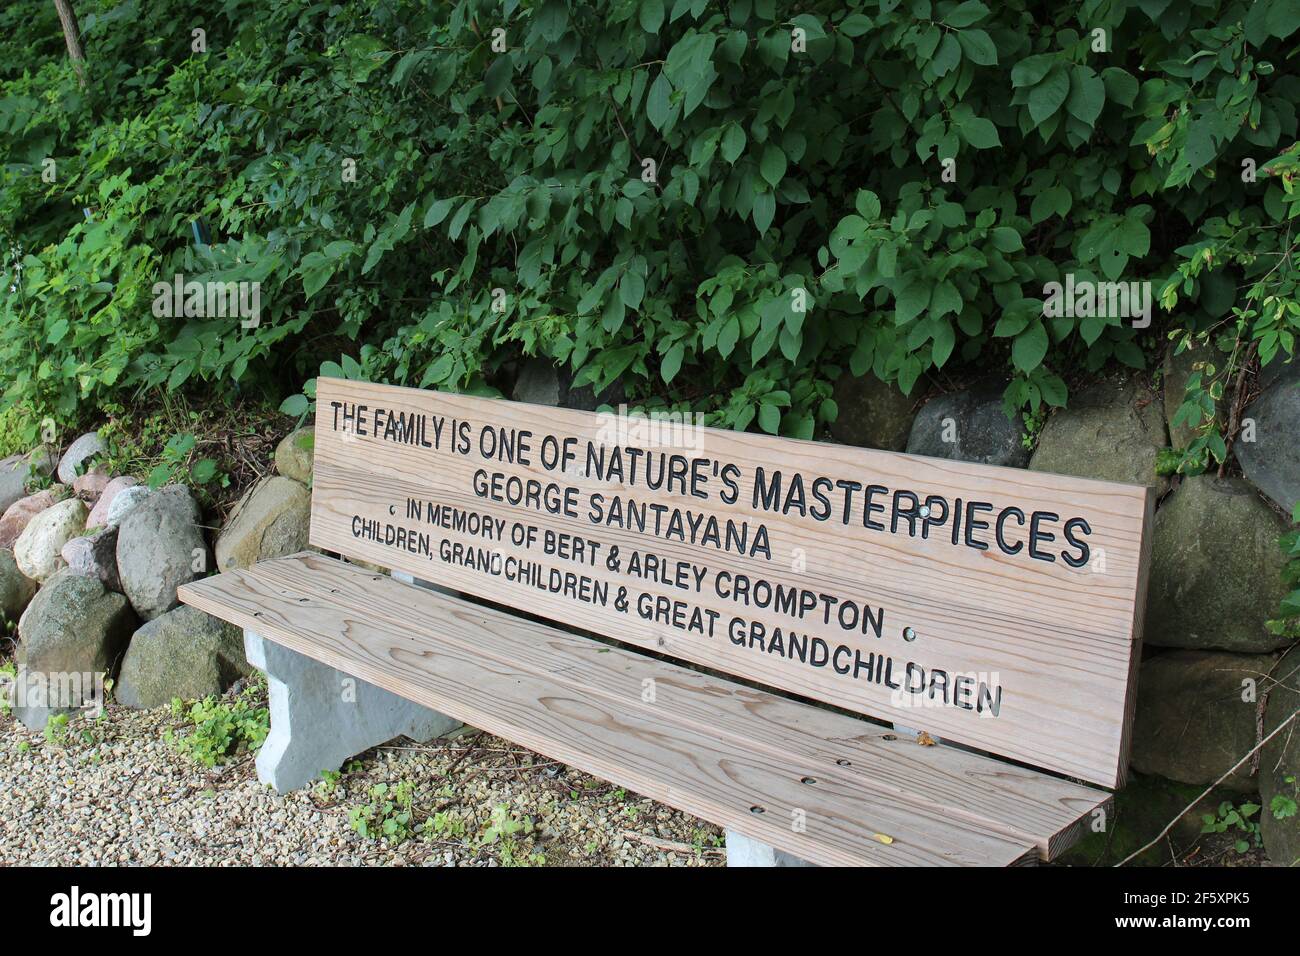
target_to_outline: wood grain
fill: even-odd
[[[522,632],[518,618],[391,580],[321,556],[301,556],[215,576],[183,586],[181,600],[336,668],[562,762],[822,865],[1010,865],[1038,855],[1033,841],[1012,836],[974,814],[953,814],[926,798],[874,786],[866,775],[850,773],[829,760],[781,748],[774,733],[758,744],[750,731],[736,736],[733,710],[754,693],[761,699],[743,724],[753,730],[767,711],[766,695],[697,674],[683,680],[683,668],[534,624]],[[573,676],[577,641],[600,653],[584,663],[604,671],[597,685]],[[375,606],[420,611],[421,626],[412,628],[375,613]],[[649,665],[668,694],[650,703],[643,699],[642,676]],[[784,703],[802,709],[815,726],[826,713],[817,707]],[[1024,780],[1007,792],[1008,803],[1022,799]],[[803,831],[791,827],[797,810],[807,822]],[[698,698],[691,707],[678,706],[690,695]],[[1062,783],[1045,777],[1049,790]],[[312,588],[296,586],[311,577]],[[709,717],[727,712],[726,721]]]
[[[948,747],[925,747],[877,725],[705,675],[634,654],[611,655],[608,646],[494,609],[480,607],[478,612],[494,631],[510,634],[509,659],[567,682],[583,694],[602,693],[617,701],[638,693],[648,679],[655,682],[657,701],[702,728],[725,731],[736,740],[769,748],[778,758],[813,762],[883,795],[927,803],[946,815],[969,818],[1036,845],[1047,860],[1069,843],[1064,836],[1079,817],[1108,801],[1108,794],[1029,769]],[[382,575],[373,575],[365,588],[350,588],[340,580],[350,573],[346,566],[311,553],[259,564],[257,574],[286,592],[331,602],[335,593],[347,593],[349,608],[402,627],[407,617],[404,586]],[[474,627],[461,634],[464,601],[421,601],[418,633],[430,633],[450,643],[461,643],[468,653],[483,653],[485,644]]]
[[[311,542],[319,547],[402,571],[486,599],[732,674],[1106,786],[1117,786],[1126,770],[1131,687],[1140,644],[1138,595],[1144,581],[1149,496],[1146,488],[751,434],[701,429],[698,447],[682,453],[739,466],[740,501],[730,507],[718,499],[715,482],[707,499],[544,468],[535,453],[543,435],[599,442],[611,422],[592,413],[322,378],[318,390]],[[1095,561],[1084,568],[952,544],[941,530],[926,539],[868,529],[856,522],[820,521],[748,508],[758,466],[916,492],[922,498],[932,495],[1086,518]],[[510,506],[477,496],[471,478],[477,468],[574,487],[583,503],[592,492],[687,509],[701,516],[764,524],[770,532],[772,557],[743,555],[585,520]],[[925,699],[728,641],[726,623],[737,616],[859,652],[892,658],[897,683],[912,660],[929,674],[972,675],[1003,691],[997,717],[953,706],[916,706]],[[539,533],[582,535],[627,556],[633,551],[703,570],[699,591],[634,576],[601,562],[591,566],[508,541],[489,541],[405,516],[407,498],[521,522]],[[491,548],[503,558],[528,561],[657,600],[682,601],[719,621],[711,637],[638,616],[635,603],[625,612],[441,560],[437,547],[448,544]],[[715,593],[720,574],[749,576],[870,606],[884,617],[882,636],[739,604]],[[335,427],[332,402],[410,415],[469,421],[475,439],[471,455],[452,455],[447,444],[427,449]],[[484,425],[532,431],[535,456],[528,465],[486,461],[478,454],[477,431]],[[355,535],[358,519],[431,535],[431,557]],[[1064,546],[1058,522],[1056,547]]]
[[[216,578],[186,586],[181,599],[280,641],[263,626],[267,604],[296,622],[300,613],[327,615],[333,606],[341,618],[353,615],[406,637],[396,647],[427,641],[468,657],[539,676],[571,696],[625,713],[647,714],[711,738],[745,755],[761,754],[799,779],[836,780],[845,793],[858,793],[858,799],[908,807],[910,813],[958,821],[1035,848],[1045,860],[1068,844],[1074,821],[1108,799],[1108,795],[1039,772],[946,747],[923,747],[875,725],[565,633],[553,627],[417,588],[318,555],[306,554],[263,563],[233,579]],[[314,643],[313,628],[332,625],[296,623],[293,648],[353,674],[366,654]],[[574,762],[578,766],[630,787],[628,780]],[[652,705],[641,700],[648,680],[656,690]],[[411,697],[409,680],[388,688]],[[534,748],[553,756],[557,744],[546,742]],[[402,619],[418,611],[418,625],[408,629]],[[438,707],[483,728],[481,720]],[[518,741],[514,730],[496,729],[499,734]],[[744,833],[751,821],[742,818],[736,827]],[[751,793],[751,805],[767,803]]]

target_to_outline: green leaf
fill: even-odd
[[[487,96],[495,97],[503,93],[509,84],[513,69],[513,58],[508,54],[499,54],[492,64],[488,68],[484,77],[484,90]]]
[[[1059,185],[1046,188],[1035,197],[1031,205],[1030,219],[1032,224],[1036,224],[1045,220],[1054,214],[1064,217],[1070,210],[1072,203],[1072,197],[1068,189]]]
[[[942,367],[951,355],[955,344],[955,332],[950,322],[945,320],[938,323],[932,341],[931,358],[936,367]]]
[[[962,30],[958,35],[958,41],[965,56],[969,60],[981,66],[997,65],[998,60],[996,47],[987,32],[981,29]]]
[[[758,417],[759,424],[762,429],[770,434],[777,434],[779,430],[781,415],[780,409],[774,405],[768,404],[761,404],[759,408]]]
[[[721,154],[726,163],[733,164],[742,153],[746,145],[747,137],[742,127],[738,123],[732,122],[726,129],[721,140]]]
[[[900,290],[896,296],[895,315],[895,325],[904,325],[918,316],[930,303],[931,287],[925,280],[917,278],[912,280]]]
[[[671,383],[681,367],[684,355],[684,342],[678,341],[671,346],[661,362],[661,375],[665,383]]]
[[[1038,385],[1044,401],[1053,407],[1061,408],[1066,406],[1068,394],[1068,390],[1063,380],[1055,374],[1047,373],[1035,379]]]
[[[773,221],[775,213],[775,195],[769,191],[757,194],[754,198],[752,214],[754,223],[760,234],[764,234]]]
[[[304,394],[295,394],[285,399],[279,407],[279,411],[289,416],[296,417],[306,413],[309,406],[309,400]]]
[[[971,25],[985,18],[989,12],[988,6],[978,0],[964,0],[945,16],[942,21],[949,26],[960,29]]]
[[[1107,67],[1101,74],[1108,98],[1126,107],[1132,107],[1139,90],[1138,82],[1133,76],[1124,70],[1117,67]]]
[[[647,33],[658,34],[665,17],[665,10],[663,0],[639,0],[638,9],[638,16],[640,25]]]
[[[839,32],[848,37],[855,38],[868,33],[872,28],[872,20],[864,14],[858,13],[851,13],[839,24]]]
[[[334,266],[330,264],[322,268],[306,271],[303,276],[304,293],[307,299],[311,299],[319,290],[325,286],[333,275],[335,270]]]
[[[760,165],[760,172],[765,180],[774,187],[780,184],[787,167],[787,161],[784,153],[777,145],[769,143],[764,149]]]
[[[645,283],[643,278],[636,272],[630,269],[623,273],[619,283],[620,298],[626,307],[635,310],[639,308],[645,292]]]
[[[663,73],[674,88],[684,89],[705,72],[711,60],[717,37],[711,33],[693,33],[684,37],[673,45],[666,58]]]
[[[444,382],[452,371],[455,364],[454,356],[449,353],[445,353],[427,367],[423,376],[421,387],[426,387],[431,384]]]
[[[672,87],[664,72],[660,72],[650,89],[646,102],[646,115],[652,125],[657,129],[663,129],[667,123],[671,112],[670,96],[672,91]]]
[[[1269,34],[1274,37],[1284,40],[1300,27],[1300,0],[1272,0],[1268,8],[1264,22]]]
[[[1105,86],[1101,78],[1089,67],[1077,64],[1071,71],[1069,92],[1066,104],[1067,110],[1079,120],[1092,127],[1100,114],[1105,101]]]
[[[1015,336],[1025,329],[1032,317],[1029,313],[1023,310],[1004,312],[996,324],[993,335],[1000,338],[1007,338]]]
[[[727,358],[733,351],[740,335],[740,325],[738,319],[733,315],[726,320],[718,334],[717,349],[722,358]]]
[[[883,278],[895,278],[898,250],[897,246],[891,243],[880,245],[877,260],[877,268]]]
[[[961,47],[953,33],[948,33],[944,36],[936,54],[931,62],[931,66],[934,70],[936,76],[944,76],[959,65],[961,57]]]
[[[432,228],[444,220],[458,197],[435,200],[429,207],[424,218],[423,222],[424,228]]]
[[[191,468],[191,478],[197,484],[206,484],[214,478],[218,470],[217,462],[209,458],[198,460]]]
[[[990,230],[990,239],[994,247],[1004,253],[1016,252],[1024,248],[1020,234],[1014,228],[1002,226]]]
[[[877,195],[870,190],[862,189],[855,194],[855,209],[864,220],[873,221],[879,217],[881,210],[881,204]]]
[[[996,126],[989,120],[983,117],[974,116],[960,126],[960,134],[965,141],[976,149],[985,149],[1002,145]]]
[[[1040,320],[1036,320],[1014,339],[1012,350],[1013,364],[1021,371],[1027,373],[1039,366],[1046,354],[1049,342],[1046,328]]]
[[[1012,69],[1011,74],[1012,86],[1016,88],[1023,87],[1031,87],[1039,83],[1058,62],[1060,57],[1056,54],[1038,54],[1026,58],[1018,62]]]
[[[450,239],[454,240],[458,239],[466,223],[476,204],[476,200],[471,198],[464,203],[456,213],[449,224],[448,231],[448,235]]]
[[[1028,99],[1028,108],[1031,117],[1037,125],[1054,115],[1065,101],[1070,91],[1070,80],[1069,75],[1064,68],[1055,68],[1041,81],[1031,89]]]
[[[950,281],[944,280],[934,287],[929,306],[931,317],[938,319],[949,313],[956,314],[961,312],[963,304],[960,294],[957,289]]]

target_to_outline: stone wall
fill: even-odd
[[[217,534],[208,527],[190,490],[178,484],[152,490],[131,476],[108,474],[99,462],[106,451],[97,433],[82,435],[62,452],[47,447],[0,462],[0,614],[17,624],[15,715],[33,730],[42,729],[52,712],[73,710],[87,696],[85,683],[73,688],[80,699],[66,699],[70,682],[53,698],[56,675],[104,674],[118,703],[143,709],[218,693],[249,672],[240,629],[178,603],[177,588],[218,569],[227,570],[306,548],[310,512],[311,432],[303,429],[284,438],[276,452],[276,474],[266,476],[248,490]]]
[[[845,443],[1078,476],[1150,484],[1159,491],[1132,760],[1135,774],[1103,831],[1087,838],[1070,858],[1078,862],[1113,862],[1140,847],[1204,790],[1213,790],[1169,835],[1173,849],[1196,840],[1202,811],[1212,813],[1220,801],[1256,804],[1267,855],[1277,865],[1300,861],[1300,816],[1277,817],[1270,804],[1296,799],[1300,765],[1300,719],[1235,772],[1227,771],[1300,706],[1300,655],[1265,627],[1282,598],[1280,537],[1300,492],[1300,364],[1271,372],[1244,417],[1253,421],[1253,440],[1235,448],[1244,477],[1158,477],[1156,457],[1176,439],[1187,440],[1171,422],[1188,369],[1181,359],[1166,364],[1163,393],[1138,376],[1102,378],[1046,422],[1031,453],[1023,420],[1009,420],[1001,407],[1002,382],[989,380],[917,403],[873,379],[840,378],[834,393],[841,413],[828,438]],[[117,702],[145,708],[219,692],[248,671],[239,630],[177,603],[176,588],[188,580],[307,548],[312,460],[310,430],[287,435],[276,450],[274,470],[247,491],[218,533],[206,528],[191,493],[179,485],[150,490],[130,476],[110,476],[96,464],[104,449],[97,435],[83,435],[61,453],[47,447],[0,462],[0,612],[19,623],[18,664],[30,671],[103,671],[114,678]],[[522,367],[512,396],[519,400],[590,409],[619,399],[571,388],[562,373],[535,361]],[[31,705],[17,713],[31,728],[42,728],[50,709]],[[1144,858],[1165,863],[1168,846]]]
[[[1283,866],[1300,862],[1300,816],[1278,818],[1270,809],[1274,796],[1300,801],[1300,718],[1237,771],[1219,780],[1262,739],[1300,707],[1300,652],[1288,653],[1294,642],[1270,633],[1264,623],[1277,615],[1284,592],[1279,541],[1300,491],[1300,364],[1274,364],[1263,377],[1261,394],[1242,414],[1254,430],[1234,448],[1244,477],[1161,477],[1156,464],[1162,450],[1189,442],[1189,431],[1173,423],[1195,355],[1169,356],[1159,376],[1163,388],[1136,374],[1105,377],[1071,396],[1070,406],[1049,418],[1034,443],[1026,440],[1026,422],[1007,418],[1001,401],[1006,382],[991,378],[919,403],[873,377],[841,376],[833,393],[840,412],[825,439],[847,444],[1155,487],[1159,493],[1131,763],[1134,774],[1102,831],[1088,836],[1067,859],[1074,863],[1116,863],[1145,844],[1208,788],[1211,792],[1173,828],[1169,839],[1137,861],[1164,864],[1177,849],[1195,844],[1205,813],[1215,814],[1223,801],[1260,807],[1255,814],[1270,861]],[[523,368],[512,395],[516,400],[593,409],[600,403],[585,393],[569,399],[566,378],[538,361]]]
[[[1089,837],[1070,858],[1077,862],[1115,862],[1117,847],[1139,848],[1203,791],[1217,784],[1211,796],[1174,830],[1173,841],[1195,842],[1203,812],[1214,813],[1222,800],[1261,807],[1255,813],[1270,860],[1283,866],[1300,862],[1300,817],[1277,817],[1271,804],[1300,800],[1300,718],[1236,772],[1227,771],[1300,706],[1300,652],[1289,652],[1294,642],[1270,632],[1265,622],[1278,616],[1285,589],[1281,576],[1283,557],[1278,545],[1300,493],[1300,364],[1276,366],[1264,377],[1262,394],[1242,413],[1254,431],[1234,448],[1244,477],[1207,475],[1169,479],[1157,475],[1157,455],[1168,446],[1190,360],[1182,357],[1165,363],[1163,392],[1138,376],[1108,377],[1072,396],[1069,407],[1048,419],[1031,454],[1022,440],[1024,423],[1009,421],[1001,407],[1002,382],[990,381],[931,399],[916,410],[902,395],[875,380],[840,379],[835,393],[842,423],[831,427],[832,437],[848,443],[1083,477],[1152,485],[1159,491],[1131,764],[1136,775],[1104,832]],[[1162,845],[1148,861],[1167,863],[1170,849]]]

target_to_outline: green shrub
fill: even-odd
[[[12,269],[0,319],[6,400],[67,420],[85,406],[140,387],[217,385],[291,392],[329,357],[371,379],[492,393],[504,364],[528,353],[568,364],[580,384],[622,383],[634,404],[686,404],[719,424],[806,436],[837,414],[830,387],[840,373],[874,374],[911,392],[922,376],[964,364],[1007,368],[1009,405],[1061,405],[1075,376],[1111,362],[1147,366],[1168,335],[1206,346],[1210,371],[1188,390],[1197,409],[1250,359],[1292,354],[1300,318],[1295,292],[1296,17],[1294,0],[1053,4],[964,0],[785,5],[768,0],[643,0],[346,4],[100,0],[79,4],[89,65],[84,91],[66,61],[49,3],[19,0],[0,13],[0,129],[5,132],[0,228]],[[1150,281],[1162,311],[1145,330],[1115,317],[1043,315],[1044,286],[1069,272],[1080,279]],[[154,316],[152,285],[175,275],[262,283],[260,324]],[[1225,454],[1230,422],[1204,422],[1190,468]],[[191,49],[194,28],[206,30],[206,53]],[[53,157],[58,177],[42,181],[43,160]]]

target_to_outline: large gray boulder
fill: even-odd
[[[20,455],[12,455],[0,461],[0,514],[14,503],[27,495],[27,483],[29,476],[29,469],[24,457]]]
[[[312,477],[314,464],[314,428],[304,427],[291,432],[280,441],[275,450],[275,466],[278,473],[283,476],[308,485]]]
[[[254,485],[239,502],[219,535],[216,545],[217,567],[222,571],[248,567],[258,561],[294,553],[307,547],[310,522],[310,493],[302,484],[282,476],[269,476]]]
[[[167,704],[174,698],[190,700],[220,693],[241,677],[250,674],[252,670],[245,659],[242,630],[189,606],[182,605],[144,624],[135,633],[124,657],[114,693],[119,702],[131,707],[150,708]]]
[[[1158,453],[1169,445],[1160,400],[1132,377],[1125,379],[1103,379],[1072,397],[1068,408],[1058,411],[1045,424],[1029,466],[1031,470],[1094,479],[1134,483],[1164,488],[1168,481],[1155,474]]]
[[[63,571],[50,578],[31,601],[19,622],[18,668],[26,689],[44,685],[48,694],[31,693],[14,714],[30,729],[41,730],[51,714],[73,710],[90,697],[87,681],[93,675],[111,676],[136,623],[125,597],[107,590],[99,580]],[[81,699],[68,699],[65,690],[79,686]]]
[[[73,492],[86,503],[89,509],[94,507],[110,482],[110,475],[99,466],[94,466],[91,470],[76,477],[72,483]]]
[[[1300,497],[1300,361],[1292,361],[1288,366],[1275,359],[1261,374],[1262,393],[1242,412],[1243,424],[1247,426],[1232,448],[1247,478],[1290,515]]]
[[[116,561],[116,552],[118,528],[102,528],[90,535],[73,538],[64,545],[60,555],[73,573],[95,577],[102,581],[109,590],[121,592],[122,588]]]
[[[179,586],[200,576],[209,569],[208,554],[199,523],[199,509],[187,489],[178,485],[170,485],[147,496],[119,525],[116,552],[118,571],[123,591],[140,617],[149,621],[178,605],[176,591]]]
[[[903,394],[895,385],[884,383],[870,372],[861,377],[854,377],[846,371],[834,385],[833,397],[838,409],[836,421],[829,426],[832,437],[838,442],[855,446],[900,451],[906,447],[913,419],[914,400]]]
[[[38,587],[37,583],[24,575],[18,568],[11,550],[0,549],[0,617],[7,621],[16,622],[35,594]]]
[[[113,478],[106,484],[91,510],[87,520],[87,528],[94,528],[107,527],[111,524],[108,517],[110,508],[117,496],[123,491],[138,485],[137,479],[130,476],[120,476]]]
[[[46,475],[53,473],[57,458],[48,446],[41,446],[26,455],[12,455],[0,461],[0,513],[28,493],[27,486],[34,471]]]
[[[1023,443],[1024,423],[1020,413],[1008,419],[1002,401],[1003,385],[995,380],[981,383],[971,388],[938,396],[921,407],[912,424],[906,450],[910,453],[934,457],[1013,467],[1024,467],[1029,461],[1029,452]]]
[[[1104,818],[1104,827],[1094,830],[1091,818],[1085,818],[1086,827],[1080,841],[1058,858],[1057,863],[1073,866],[1114,866],[1153,841],[1174,820],[1165,838],[1158,840],[1147,850],[1134,857],[1128,866],[1168,866],[1172,854],[1179,858],[1202,841],[1202,815],[1215,813],[1220,803],[1225,800],[1240,801],[1240,793],[1218,787],[1203,797],[1204,786],[1178,783],[1161,777],[1132,774]]]
[[[512,392],[512,398],[516,401],[552,406],[560,406],[563,392],[568,390],[561,383],[559,371],[555,366],[540,359],[525,359],[520,368]]]
[[[55,484],[50,487],[21,498],[9,506],[0,517],[0,548],[13,548],[17,540],[33,518],[67,496],[66,486]]]
[[[14,558],[21,572],[38,582],[42,582],[66,565],[60,553],[66,542],[84,532],[88,510],[84,502],[74,497],[57,503],[35,515],[26,526],[14,544]]]
[[[1206,785],[1214,783],[1255,746],[1259,698],[1267,687],[1267,673],[1276,659],[1272,656],[1189,651],[1174,651],[1147,659],[1141,666],[1131,754],[1131,766],[1142,773],[1156,774],[1182,783]],[[1254,792],[1255,786],[1249,762],[1225,780],[1222,786],[1241,792]]]
[[[1259,783],[1262,805],[1260,823],[1265,849],[1271,862],[1279,866],[1300,867],[1300,717],[1290,719],[1300,708],[1300,652],[1293,651],[1283,657],[1273,675],[1277,682],[1270,691],[1264,722],[1265,737],[1288,719],[1290,724],[1263,746],[1260,760]]]
[[[1287,639],[1269,633],[1264,622],[1276,617],[1286,590],[1280,575],[1284,559],[1277,542],[1287,525],[1244,480],[1203,475],[1184,479],[1179,488],[1165,501],[1155,516],[1144,640],[1158,646],[1254,652],[1270,651],[1287,643]]]
[[[70,486],[77,476],[88,468],[83,468],[108,449],[98,433],[92,432],[80,436],[69,445],[58,464],[58,475],[61,482]]]
[[[131,512],[151,496],[153,492],[148,486],[140,485],[133,485],[119,489],[103,512],[103,525],[107,527],[119,526]]]
[[[520,367],[512,391],[512,398],[516,401],[590,411],[597,411],[601,406],[617,407],[619,403],[625,400],[625,393],[620,383],[615,383],[599,394],[589,385],[573,387],[573,373],[567,367],[554,365],[544,357],[527,358]]]

